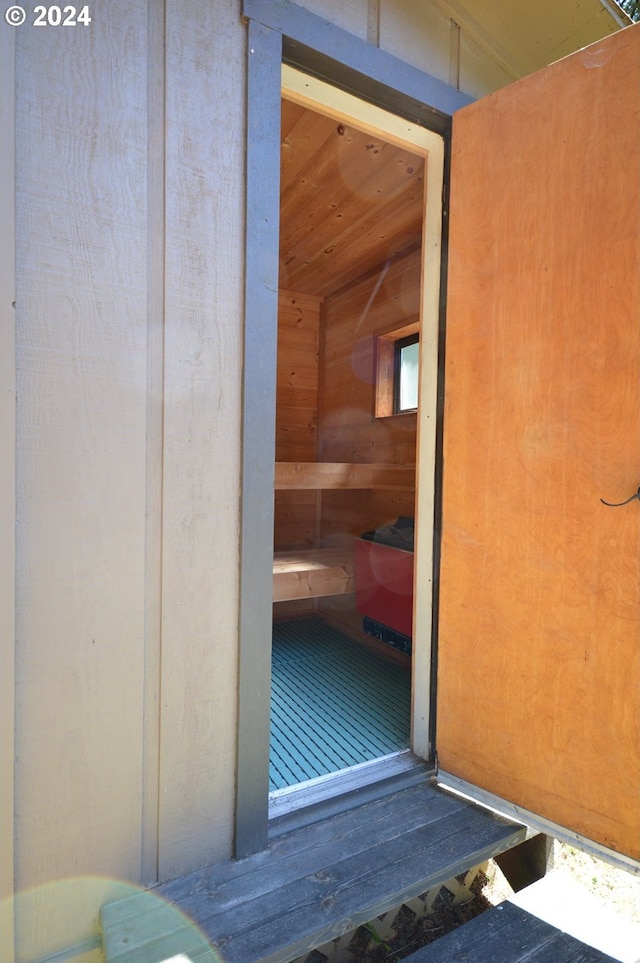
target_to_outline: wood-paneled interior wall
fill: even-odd
[[[317,461],[320,299],[281,289],[279,296],[277,378],[276,405],[276,460],[310,462]],[[317,538],[317,508],[319,493],[313,490],[290,490],[275,492],[274,546],[276,550],[313,545]]]
[[[416,454],[416,414],[409,414],[375,419],[375,338],[418,318],[420,301],[420,251],[416,250],[405,258],[356,283],[343,293],[327,301],[323,308],[321,347],[319,450],[321,460],[340,462],[373,462],[404,465],[414,465]],[[322,497],[320,534],[323,540],[334,540],[346,535],[356,535],[394,519],[399,515],[414,515],[414,493],[379,490],[324,492]]]

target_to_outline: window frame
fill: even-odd
[[[398,374],[398,347],[400,343],[406,344],[415,340],[419,342],[420,334],[420,325],[418,318],[381,335],[376,338],[375,408],[374,413],[376,419],[405,416],[415,416],[418,408],[399,410],[397,404],[399,395]]]
[[[419,331],[394,342],[394,414],[408,414],[417,413],[418,407],[418,398],[415,406],[405,408],[401,407],[402,385],[402,349],[415,344],[419,344]]]

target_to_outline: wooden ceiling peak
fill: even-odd
[[[421,239],[425,168],[423,157],[353,127],[283,99],[282,109],[280,282],[283,287],[324,298],[411,247],[415,248]]]

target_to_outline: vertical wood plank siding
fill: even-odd
[[[16,887],[24,892],[16,918],[19,959],[36,959],[62,944],[69,929],[78,941],[95,935],[94,909],[114,885],[106,882],[78,887],[73,897],[59,899],[63,877],[140,878],[143,661],[144,657],[147,302],[147,7],[114,0],[89,25],[67,30],[18,28],[16,38],[16,150],[17,384],[16,785]]]
[[[243,56],[247,34],[234,2],[191,0],[167,5],[166,138],[166,306],[163,503],[162,654],[160,788],[160,875],[163,879],[200,864],[228,856],[232,847],[236,740],[238,645],[238,558],[244,206],[245,93]],[[252,333],[257,351],[259,335]]]
[[[14,883],[14,812],[15,666],[16,488],[16,378],[15,295],[15,194],[6,187],[0,194],[0,448],[2,463],[0,474],[0,629],[0,729],[2,736],[0,743],[0,851],[2,855],[0,866],[0,903],[3,907],[2,926],[0,930],[0,959],[13,963],[14,942],[12,898]],[[3,133],[0,143],[0,168],[5,185],[14,185],[15,178],[15,32],[0,30],[0,123]]]
[[[166,185],[165,164],[166,61],[166,12],[164,4],[152,4],[149,8],[148,31],[148,130],[149,134],[147,166],[148,189],[147,326],[147,423],[146,444],[145,631],[144,654],[142,811],[141,818],[141,879],[148,884],[158,879],[159,869],[160,762],[161,708],[159,696],[162,666],[162,529],[165,333],[165,249],[166,245],[165,200]]]
[[[17,462],[18,502],[16,592],[16,717],[16,814],[16,885],[21,891],[17,948],[22,958],[39,958],[63,947],[97,943],[96,908],[121,888],[113,880],[151,881],[231,854],[235,795],[238,559],[244,180],[244,52],[246,33],[235,4],[220,0],[167,6],[163,3],[136,4],[99,1],[92,25],[63,31],[2,28],[2,36],[16,45],[17,309],[9,330],[17,332]]]

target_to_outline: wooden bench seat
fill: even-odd
[[[310,548],[275,553],[273,568],[273,602],[312,598],[355,592],[354,554],[352,549],[338,548]]]
[[[277,462],[275,466],[275,479],[274,486],[276,490],[368,490],[411,491],[415,490],[415,466],[406,466],[375,463],[285,462]]]

